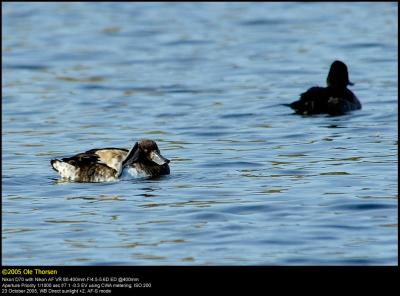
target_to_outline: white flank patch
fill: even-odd
[[[128,167],[124,169],[121,175],[120,179],[132,179],[132,177],[137,178],[141,178],[148,177],[150,176],[142,171],[138,172],[136,168],[130,167]]]

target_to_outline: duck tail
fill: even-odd
[[[60,162],[60,160],[56,159],[54,159],[50,161],[52,168],[56,171],[58,171],[59,166]]]

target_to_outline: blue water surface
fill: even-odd
[[[398,261],[398,171],[398,8],[397,3],[152,3],[76,3],[2,3],[2,251],[4,265],[396,265]],[[49,160],[100,147],[130,147],[140,138],[156,139],[163,155],[171,160],[171,175],[154,179],[138,179],[107,183],[61,183]],[[320,115],[311,117],[299,116],[283,105],[297,99],[300,93],[315,85],[324,86],[330,63],[338,58],[348,65],[354,91],[363,105],[363,109],[340,117]]]

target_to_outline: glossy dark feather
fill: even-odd
[[[312,87],[300,95],[300,99],[288,105],[298,114],[308,115],[325,113],[332,115],[342,115],[353,110],[361,109],[361,103],[351,90],[347,89],[347,85],[354,85],[349,81],[347,69],[345,64],[339,61],[335,61],[331,66],[327,79],[328,87]]]

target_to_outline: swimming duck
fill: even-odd
[[[327,78],[327,87],[312,87],[305,92],[301,94],[300,99],[288,105],[298,114],[302,114],[304,115],[326,113],[332,115],[342,115],[349,111],[361,109],[361,103],[353,93],[346,87],[349,85],[354,85],[349,79],[347,66],[343,62],[336,60],[331,65]]]
[[[51,164],[54,170],[56,170],[62,178],[72,181],[83,182],[94,182],[115,181],[123,174],[128,174],[134,176],[145,176],[152,177],[169,174],[170,170],[168,164],[170,161],[161,155],[157,145],[154,140],[143,139],[138,142],[129,150],[122,148],[107,148],[93,149],[80,153],[68,158],[57,159],[51,160]]]

